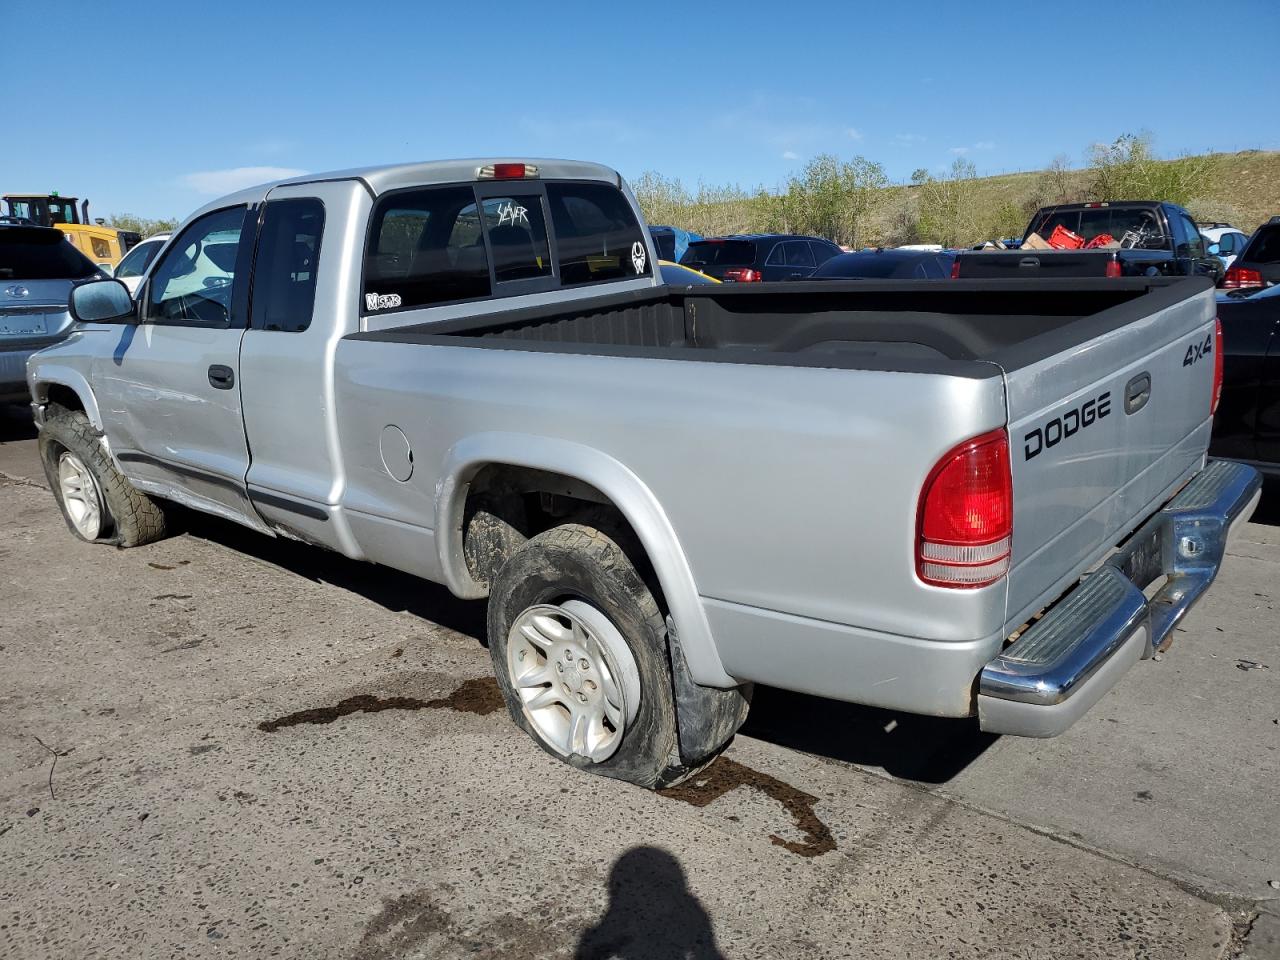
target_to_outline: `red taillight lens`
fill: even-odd
[[[725,270],[722,279],[727,281],[736,282],[762,282],[762,272],[747,268],[730,268]]]
[[[1008,436],[1003,428],[959,444],[938,461],[924,484],[918,509],[917,572],[921,580],[932,585],[961,588],[981,587],[1000,580],[1008,572],[1011,549],[1012,517],[1012,486]]]
[[[1264,281],[1260,271],[1253,269],[1237,267],[1233,266],[1227,270],[1221,284],[1222,288],[1235,289],[1263,286]]]
[[[961,263],[957,258],[952,264],[950,274],[950,279],[960,279],[960,273]]]
[[[1214,375],[1211,408],[1211,416],[1215,414],[1220,402],[1223,383],[1224,369],[1224,358],[1223,347],[1224,343],[1222,325],[1220,319],[1215,318],[1214,353]]]
[[[1120,278],[1122,275],[1121,263],[1117,260],[1111,260],[1106,264],[1105,273],[1105,278]]]

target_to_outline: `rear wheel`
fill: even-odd
[[[492,583],[488,612],[488,637],[496,674],[513,720],[549,753],[580,769],[654,789],[675,784],[699,769],[681,762],[664,618],[656,598],[618,540],[635,549],[627,533],[572,522],[549,530],[525,542],[503,565]]]
[[[80,411],[56,410],[46,420],[39,436],[39,449],[45,473],[69,528],[78,537],[86,541],[112,543],[122,547],[138,546],[162,538],[166,531],[166,514],[156,501],[137,490],[119,473],[85,414]]]

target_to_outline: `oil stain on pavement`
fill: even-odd
[[[662,796],[683,801],[701,809],[740,786],[753,788],[774,800],[790,813],[797,827],[806,836],[804,841],[788,841],[776,835],[769,835],[772,843],[802,857],[816,857],[836,849],[835,839],[830,829],[813,811],[818,798],[773,777],[722,756],[700,774],[683,784],[659,791]]]
[[[500,691],[493,677],[468,679],[447,697],[427,700],[412,697],[396,696],[382,698],[370,695],[358,695],[347,698],[331,706],[306,709],[258,724],[258,729],[264,732],[273,733],[283,728],[305,724],[327,724],[356,713],[374,713],[390,710],[414,710],[447,708],[455,711],[485,716],[500,709],[505,705]]]

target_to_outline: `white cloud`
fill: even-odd
[[[796,152],[789,150],[782,153],[782,159],[790,161],[800,160],[800,156]]]
[[[865,137],[862,132],[856,128],[850,127],[845,131],[848,138],[852,140],[859,141]]]
[[[957,156],[964,156],[970,152],[970,147],[964,146],[955,147],[949,148],[948,152]]]
[[[995,150],[996,144],[991,141],[979,141],[969,146],[960,146],[949,148],[949,153],[958,156],[964,156],[972,152],[981,152]]]
[[[984,151],[989,151],[995,149],[996,145],[993,141],[978,141],[973,146],[973,150]]]
[[[179,179],[182,184],[198,193],[217,196],[234,192],[255,185],[302,175],[308,172],[300,169],[271,166],[252,166],[190,173],[182,175]]]

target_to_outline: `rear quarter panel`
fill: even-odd
[[[463,439],[493,432],[523,437],[534,446],[548,438],[580,444],[625,466],[652,493],[669,519],[702,597],[902,635],[947,640],[986,638],[1003,624],[1005,586],[959,591],[926,586],[914,576],[914,521],[921,483],[938,458],[956,443],[1005,423],[1003,383],[994,365],[988,378],[551,353],[508,349],[343,340],[337,353],[338,424],[349,478],[343,506],[405,524],[436,528],[443,467]],[[415,470],[407,484],[393,480],[381,463],[378,437],[388,423],[403,429],[414,451]]]

